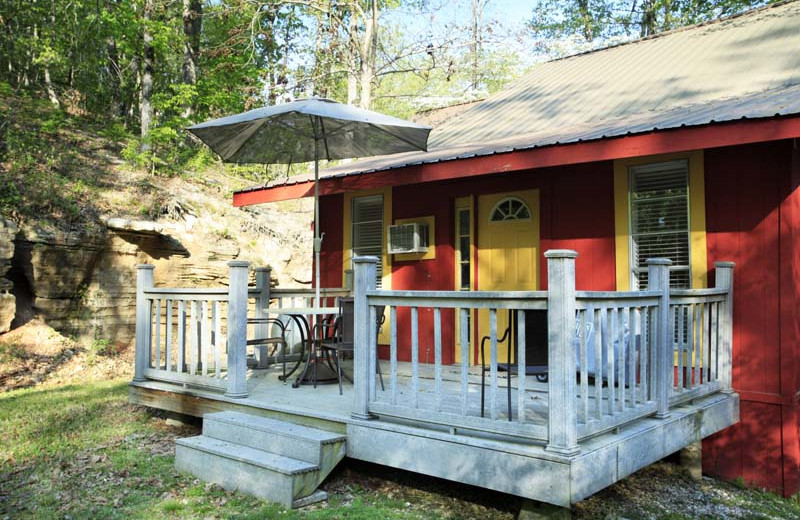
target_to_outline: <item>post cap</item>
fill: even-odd
[[[665,258],[651,258],[646,261],[647,266],[648,265],[664,265],[668,266],[672,264],[672,260]]]
[[[544,253],[544,256],[549,259],[552,258],[576,258],[578,255],[577,251],[565,249],[557,249],[553,250],[549,250]]]
[[[353,263],[376,263],[378,262],[378,258],[374,256],[357,256],[352,259]]]
[[[253,270],[256,272],[270,271],[272,270],[271,266],[264,266],[262,267],[255,267]]]
[[[230,261],[226,264],[230,267],[242,267],[247,268],[250,266],[250,262],[244,261]]]
[[[715,262],[714,263],[714,267],[717,268],[729,268],[733,269],[736,265],[735,262],[729,261],[717,261]]]
[[[150,264],[137,264],[136,267],[137,269],[142,270],[152,270],[156,267],[154,265]]]

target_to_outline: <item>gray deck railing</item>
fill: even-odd
[[[645,416],[668,417],[670,407],[714,392],[730,390],[730,367],[733,263],[716,263],[717,288],[697,290],[669,290],[669,260],[656,259],[649,262],[649,286],[646,291],[614,292],[575,291],[575,252],[560,250],[545,253],[548,264],[548,291],[522,292],[395,291],[374,289],[376,258],[354,258],[355,321],[371,325],[356,328],[354,417],[368,419],[377,415],[464,429],[512,435],[545,444],[548,450],[565,454],[578,453],[580,440],[619,427]],[[507,403],[508,374],[498,371],[498,312],[508,309],[516,314],[518,327],[515,356],[521,366],[525,365],[526,315],[527,310],[547,310],[549,379],[545,385],[529,377],[513,377],[511,410]],[[489,356],[485,391],[488,396],[485,415],[479,400],[480,380],[470,365],[471,333],[477,313],[488,315]],[[376,311],[384,306],[389,312],[389,356],[386,390],[381,390],[376,376],[377,352]],[[454,366],[443,365],[442,342],[443,316],[453,314],[462,342],[461,357]],[[410,368],[407,374],[399,371],[399,336],[409,337]],[[421,342],[430,342],[435,356],[432,364],[419,362]],[[420,313],[432,314],[431,330],[421,335]],[[402,326],[397,320],[403,314]]]
[[[154,286],[154,265],[137,265],[136,355],[134,381],[153,380],[223,390],[230,397],[246,397],[247,359],[247,338],[264,338],[271,336],[270,323],[248,323],[248,317],[263,318],[277,316],[276,309],[286,307],[309,307],[315,303],[313,289],[275,289],[270,287],[270,267],[254,268],[256,285],[248,288],[248,262],[229,262],[229,286],[220,288],[167,288]],[[321,294],[322,305],[335,307],[339,297],[350,293],[344,289],[322,289]],[[287,352],[279,352],[275,355],[291,357],[299,354],[300,345],[289,340]],[[258,359],[259,366],[267,360]]]

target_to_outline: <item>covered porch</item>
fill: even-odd
[[[345,383],[341,396],[337,385],[293,386],[281,380],[283,351],[271,358],[268,369],[248,361],[246,338],[269,333],[247,319],[286,313],[288,308],[314,306],[312,291],[269,290],[269,272],[257,269],[256,286],[248,288],[248,265],[231,262],[231,281],[227,290],[153,288],[151,266],[139,269],[136,375],[130,389],[132,402],[196,416],[215,411],[236,410],[345,434],[347,456],[480,486],[562,506],[574,503],[651,463],[738,421],[738,397],[730,387],[732,263],[717,263],[715,289],[669,290],[669,261],[650,260],[647,291],[619,292],[575,291],[575,251],[547,251],[548,291],[524,292],[393,291],[375,289],[375,258],[355,258],[353,291],[335,289],[323,291],[321,306],[332,306],[341,295],[353,294],[355,324],[354,358],[344,366],[355,384]],[[547,381],[502,370],[505,354],[500,356],[498,316],[513,314],[518,322],[511,346],[517,366],[526,367],[526,328],[532,311],[546,313]],[[479,312],[489,321],[485,365],[474,364],[477,338],[471,328]],[[454,328],[462,347],[454,363],[443,363],[447,327]],[[378,347],[377,313],[385,310],[388,345]],[[430,357],[420,360],[420,342],[430,342]],[[397,356],[405,341],[411,356],[407,361]]]

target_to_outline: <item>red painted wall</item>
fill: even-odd
[[[741,423],[706,440],[704,444],[704,470],[726,478],[743,477],[745,481],[790,495],[798,491],[798,411],[794,396],[798,389],[797,370],[799,342],[797,305],[800,301],[800,251],[795,236],[800,230],[800,190],[796,189],[798,173],[797,153],[790,141],[711,149],[705,152],[707,235],[709,268],[718,260],[736,261],[734,283],[733,387],[741,395]]]

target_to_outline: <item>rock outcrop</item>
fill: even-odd
[[[14,239],[18,230],[15,224],[0,217],[0,333],[8,331],[15,316],[16,312],[16,298],[12,293],[13,283],[5,277],[11,268],[11,261],[14,255]]]

